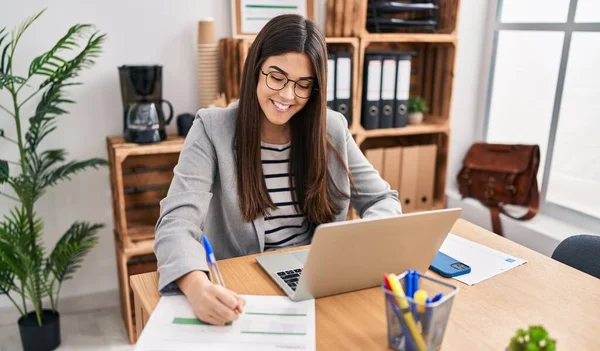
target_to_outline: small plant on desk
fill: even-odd
[[[60,345],[60,323],[58,311],[58,297],[63,282],[71,278],[88,252],[97,242],[97,232],[104,225],[79,221],[72,224],[58,241],[51,252],[47,254],[43,239],[43,220],[35,213],[35,204],[49,188],[86,169],[107,165],[105,160],[96,158],[80,161],[66,161],[67,152],[63,149],[40,149],[43,140],[57,129],[57,119],[66,114],[67,106],[75,102],[67,98],[67,90],[81,84],[75,80],[84,69],[91,67],[100,53],[105,37],[87,24],[78,24],[70,28],[64,36],[46,52],[33,59],[25,73],[20,75],[15,70],[24,63],[15,54],[20,40],[30,26],[42,15],[42,11],[27,20],[10,33],[0,28],[0,93],[6,92],[12,106],[6,107],[0,104],[0,117],[13,119],[15,128],[10,135],[0,128],[0,143],[12,144],[14,152],[2,153],[6,156],[14,155],[15,160],[0,160],[0,196],[15,202],[15,206],[0,221],[0,295],[6,295],[21,315],[18,323],[24,350],[52,350]],[[35,109],[25,105],[35,96],[41,97]],[[43,308],[43,301],[47,297],[50,309]],[[2,150],[11,150],[2,145]]]
[[[556,351],[556,341],[550,338],[546,330],[541,326],[529,326],[528,330],[519,329],[512,338],[507,351]]]

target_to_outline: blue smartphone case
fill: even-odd
[[[469,273],[472,270],[469,266],[443,253],[438,251],[434,259],[429,268],[433,271],[439,274],[444,277],[454,277]]]

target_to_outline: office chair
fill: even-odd
[[[557,246],[552,255],[552,258],[556,260],[600,279],[600,236],[590,235],[575,235],[564,240]]]

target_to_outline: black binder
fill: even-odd
[[[395,94],[396,84],[396,76],[397,59],[395,55],[390,53],[382,55],[381,84],[381,89],[380,93],[381,101],[381,107],[379,128],[390,128],[394,127]]]
[[[381,68],[382,62],[382,55],[365,53],[365,61],[363,85],[362,112],[361,124],[366,129],[376,129],[379,127],[380,111]]]
[[[336,80],[335,82],[336,72],[336,54],[329,51],[328,55],[327,78],[327,109],[335,110],[335,86]]]
[[[405,53],[399,53],[396,57],[397,62],[396,77],[395,106],[394,128],[405,127],[408,123],[408,102],[410,90],[411,70],[411,58],[414,52],[407,52]]]
[[[346,117],[349,127],[351,124],[351,112],[352,90],[352,55],[348,52],[336,52],[336,61],[335,68],[336,66],[335,83],[335,110],[341,113]]]

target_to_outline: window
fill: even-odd
[[[493,41],[488,87],[484,132],[486,141],[494,143],[522,143],[539,145],[542,157],[538,177],[542,195],[542,212],[573,222],[578,220],[591,221],[596,225],[600,220],[600,0],[498,0],[494,20],[491,26]]]

